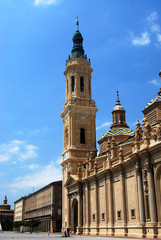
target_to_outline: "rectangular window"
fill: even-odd
[[[117,211],[117,219],[120,220],[121,220],[121,210]]]
[[[93,214],[93,222],[95,222],[95,214]]]
[[[105,213],[102,213],[102,221],[105,221]]]
[[[131,209],[131,219],[135,219],[135,209]]]

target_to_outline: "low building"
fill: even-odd
[[[38,220],[40,220],[40,224],[38,228],[36,229],[39,231],[48,231],[49,228],[52,232],[57,232],[61,231],[62,213],[62,181],[56,181],[58,182],[53,182],[46,186],[33,193],[18,200],[14,202],[15,206],[15,210],[14,221],[28,221],[33,219]]]
[[[26,197],[23,197],[14,202],[14,222],[19,221],[24,221],[25,204],[25,201]]]
[[[14,212],[15,211],[11,210],[11,205],[7,204],[7,197],[6,195],[2,205],[0,205],[0,221],[2,225],[2,229],[5,230],[10,230],[12,229],[12,225],[13,221]]]

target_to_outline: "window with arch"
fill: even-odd
[[[120,119],[122,125],[123,123],[123,116],[121,114]]]
[[[118,116],[116,116],[116,124],[118,124]]]
[[[68,94],[68,78],[67,80],[67,96]]]
[[[89,95],[91,91],[91,82],[89,78]]]
[[[81,75],[80,80],[80,91],[83,92],[84,92],[84,79]]]
[[[75,80],[73,75],[71,78],[72,91],[73,93],[75,90]]]
[[[85,130],[86,129],[82,128],[80,130],[80,142],[81,144],[85,144]]]

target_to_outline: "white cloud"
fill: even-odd
[[[100,125],[101,126],[96,127],[96,130],[98,130],[111,125],[111,122],[106,122]]]
[[[153,24],[151,27],[151,31],[155,33],[159,33],[160,31],[160,26],[157,24]]]
[[[156,11],[152,11],[147,17],[146,19],[146,23],[148,23],[146,27],[146,29],[150,29],[147,31],[145,31],[140,34],[140,36],[133,36],[135,35],[131,34],[131,40],[133,45],[136,46],[142,46],[149,45],[151,42],[153,36],[155,36],[157,40],[158,43],[161,44],[161,28],[159,24],[157,22],[159,18],[159,16],[157,12]],[[155,46],[159,46],[159,45],[154,43]]]
[[[20,152],[20,159],[25,160],[32,158],[36,158],[37,156],[37,154],[35,150],[37,149],[37,147],[32,145],[25,145],[24,148],[24,152]]]
[[[53,4],[57,5],[55,4],[58,4],[59,0],[35,0],[34,5],[36,6],[40,5],[44,6],[48,6]]]
[[[33,174],[29,174],[25,176],[20,177],[16,179],[9,185],[8,186],[16,190],[17,189],[30,189],[34,187],[38,187],[39,188],[44,186],[50,183],[50,182],[57,181],[62,179],[62,173],[61,168],[56,168],[53,162],[51,162],[51,163],[44,167],[41,167],[41,169],[39,169],[39,171]]]
[[[57,159],[56,163],[58,164],[61,164],[62,162],[62,157],[61,156]]]
[[[149,23],[150,24],[151,24],[156,21],[159,17],[157,12],[155,11],[152,12],[148,15],[147,20]]]
[[[161,34],[157,34],[158,42],[161,43]]]
[[[160,25],[155,22],[159,19],[159,17],[156,11],[153,11],[147,18],[147,20],[150,26],[151,30],[152,33],[156,34],[157,40],[160,44],[161,42],[161,32]]]
[[[34,170],[39,168],[41,166],[38,164],[31,164],[29,165],[25,165],[25,168],[29,168],[30,170]]]
[[[159,86],[160,84],[160,82],[156,79],[152,79],[154,80],[149,81],[149,83],[155,85],[155,86]]]
[[[13,140],[8,143],[2,143],[0,146],[0,162],[6,162],[12,160],[12,162],[18,161],[16,160],[23,161],[29,159],[35,158],[37,157],[37,153],[36,150],[39,149],[35,146],[30,144],[27,144],[25,141]]]
[[[142,46],[149,45],[151,41],[149,35],[149,33],[147,32],[142,32],[140,37],[134,37],[132,34],[132,44],[135,46]]]
[[[10,156],[7,154],[0,154],[0,162],[7,162],[9,160]]]

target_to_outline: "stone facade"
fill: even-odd
[[[14,222],[19,221],[24,221],[25,217],[24,218],[25,210],[25,197],[21,197],[23,198],[17,200],[17,201],[14,202]]]
[[[32,219],[36,219],[40,220],[41,224],[39,226],[37,230],[40,231],[45,231],[47,232],[49,228],[52,232],[57,232],[61,230],[62,212],[62,181],[57,181],[59,182],[54,182],[29,195],[22,198],[18,200],[14,203],[15,214],[14,217],[14,221],[27,221]]]
[[[62,192],[63,196],[62,209],[62,229],[70,229],[78,234],[95,235],[120,236],[156,238],[161,238],[161,137],[161,98],[159,94],[158,101],[154,101],[150,107],[153,111],[157,107],[155,118],[152,123],[149,117],[150,110],[144,110],[144,117],[142,127],[138,120],[135,133],[127,127],[125,116],[125,111],[120,103],[118,93],[117,98],[116,105],[113,110],[113,122],[109,131],[99,140],[100,148],[100,153],[96,157],[96,139],[95,118],[97,109],[94,102],[91,98],[91,73],[90,60],[89,62],[83,53],[77,55],[73,50],[79,51],[79,45],[82,45],[83,38],[80,38],[80,33],[77,25],[77,30],[74,35],[72,55],[67,61],[65,74],[66,78],[66,101],[61,116],[63,120],[63,159],[62,163],[63,181],[63,185]],[[81,90],[82,77],[83,77],[83,93]],[[82,128],[84,133],[82,138]]]

